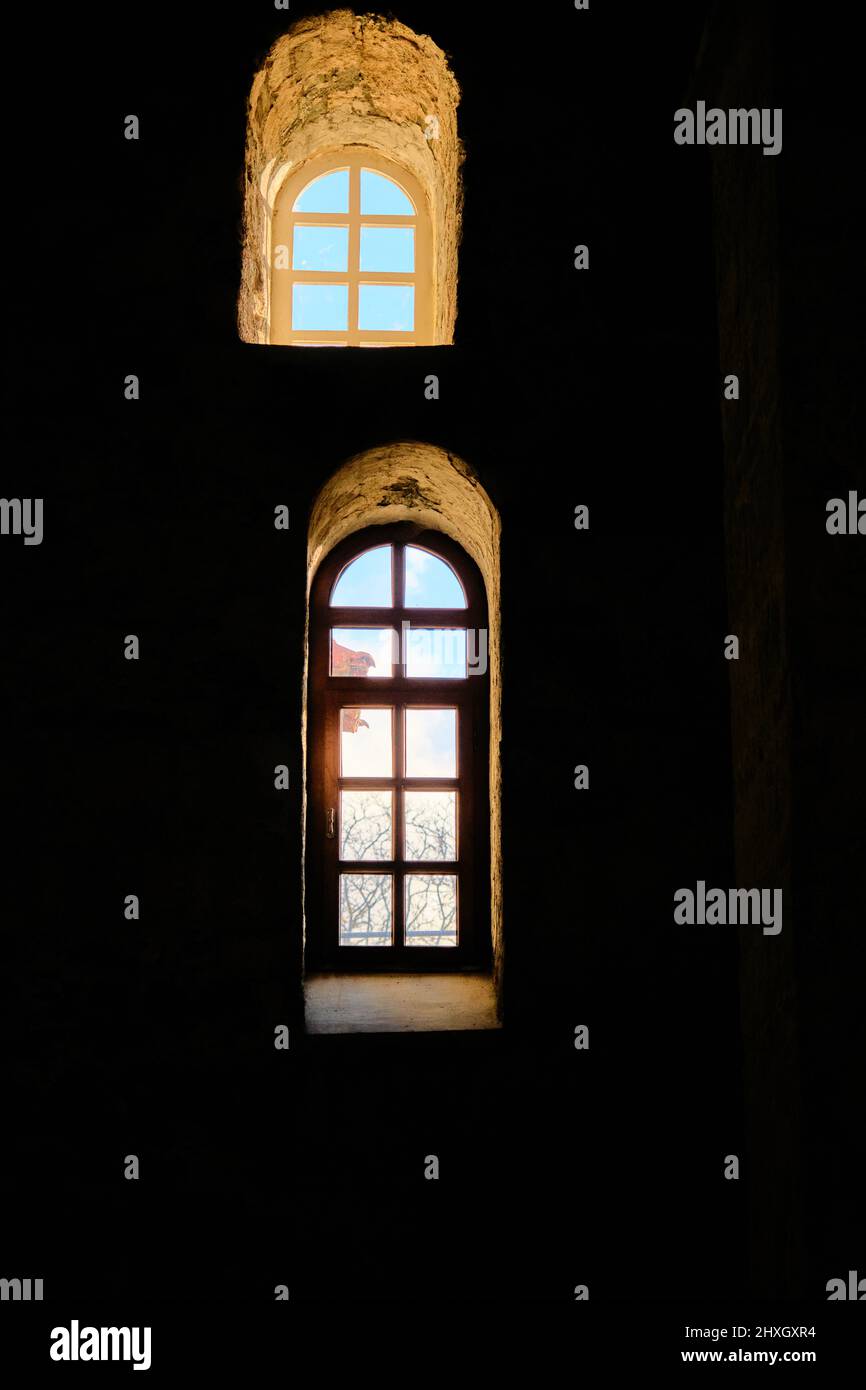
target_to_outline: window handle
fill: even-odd
[[[335,829],[336,815],[335,808],[331,807],[326,810],[326,837],[332,840],[335,836]]]

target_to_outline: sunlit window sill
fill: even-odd
[[[305,983],[305,1011],[306,1031],[311,1034],[451,1032],[497,1029],[496,1002],[492,976],[478,971],[446,974],[348,974],[322,973],[308,976]]]

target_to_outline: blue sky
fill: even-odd
[[[466,605],[462,588],[452,569],[437,556],[418,547],[406,546],[405,553],[406,593],[404,602],[407,607],[462,608]],[[331,604],[337,606],[391,607],[391,586],[392,547],[379,546],[366,551],[343,570],[332,593]]]
[[[309,331],[348,331],[348,285],[295,283],[293,289],[292,328]],[[409,284],[360,284],[359,289],[359,328],[366,331],[412,331],[414,324],[414,286]],[[291,262],[295,271],[347,272],[349,247],[348,226],[328,225],[295,225]],[[359,272],[406,274],[415,271],[414,227],[388,227],[375,224],[361,226]],[[308,213],[348,214],[349,201],[349,171],[340,169],[315,179],[303,189],[294,204],[294,211]],[[405,193],[391,180],[371,171],[361,170],[361,216],[414,215],[415,209]]]

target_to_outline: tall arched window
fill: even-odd
[[[308,964],[320,969],[414,970],[485,965],[489,959],[489,866],[487,613],[483,581],[471,559],[449,537],[408,522],[359,531],[337,546],[320,566],[311,591],[307,860]]]
[[[381,346],[422,344],[432,340],[432,277],[430,220],[424,191],[409,172],[368,149],[354,149],[308,162],[285,182],[278,197],[273,220],[271,270],[271,342],[276,344]]]

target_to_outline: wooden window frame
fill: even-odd
[[[482,576],[466,553],[445,535],[410,523],[364,528],[333,549],[319,568],[311,591],[308,688],[308,794],[306,828],[306,965],[308,969],[407,973],[490,967],[489,892],[490,834],[489,797],[489,671],[460,678],[408,678],[402,665],[395,665],[392,677],[330,676],[330,632],[332,628],[386,626],[402,633],[402,624],[488,630],[487,605]],[[405,546],[415,544],[445,560],[459,577],[467,600],[466,608],[428,609],[401,606],[369,608],[330,607],[330,593],[345,566],[365,551],[386,544],[393,546],[393,599],[402,593]],[[403,860],[403,792],[417,788],[457,790],[457,860],[444,863]],[[458,893],[458,943],[449,947],[408,946],[403,942],[405,878],[411,873],[455,873]],[[392,944],[387,946],[340,946],[339,941],[339,876],[341,872],[392,873]],[[392,819],[394,837],[391,860],[340,861],[340,787],[393,788]],[[457,712],[457,776],[453,778],[407,778],[403,763],[403,712],[405,708],[455,708]],[[393,776],[358,779],[340,777],[340,708],[392,707]],[[328,835],[328,812],[335,811],[334,834]]]
[[[287,178],[277,197],[271,229],[271,318],[270,343],[279,345],[334,346],[418,346],[432,343],[433,307],[432,228],[425,192],[409,171],[366,148],[355,147],[310,160]],[[411,284],[414,288],[414,328],[410,331],[361,330],[357,327],[360,284]],[[348,285],[348,328],[339,330],[294,329],[292,325],[293,291],[295,283]],[[411,227],[415,230],[414,272],[369,272],[360,270],[360,226]],[[348,227],[348,271],[324,271],[296,270],[292,268],[294,231],[296,225]],[[346,169],[349,173],[349,213],[306,213],[292,211],[295,200],[307,184],[329,173]],[[383,175],[399,185],[416,208],[415,215],[360,214],[360,176],[362,168]],[[288,248],[290,267],[281,269],[275,266],[276,248],[282,245]]]

